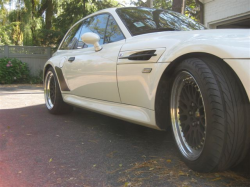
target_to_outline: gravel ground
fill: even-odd
[[[177,149],[171,133],[158,131],[116,119],[91,112],[81,109],[77,109],[69,115],[50,115],[44,105],[43,90],[41,85],[9,85],[0,87],[0,187],[38,187],[61,186],[65,187],[82,186],[98,187],[109,186],[115,187],[122,186],[153,186],[151,187],[165,186],[250,186],[249,173],[249,155],[245,162],[232,171],[205,174],[192,171],[187,168],[179,158]]]

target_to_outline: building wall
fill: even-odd
[[[242,18],[246,16],[250,16],[250,0],[200,0],[204,5],[204,22],[206,26],[211,28],[215,28],[218,23],[224,22],[228,20],[237,19]]]

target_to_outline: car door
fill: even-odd
[[[115,21],[113,17],[109,14],[101,14],[86,19],[83,22],[78,41],[71,53],[69,54],[65,63],[62,69],[69,88],[72,94],[79,96],[114,102],[120,102],[120,98],[117,84],[116,69],[117,57],[122,46],[125,42],[125,39],[121,31]],[[81,36],[87,32],[93,32],[99,35],[100,39],[99,43],[103,47],[101,51],[96,52],[92,45],[86,44],[81,40]]]

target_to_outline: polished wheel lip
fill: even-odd
[[[46,75],[45,79],[44,92],[45,102],[48,109],[51,110],[54,106],[54,100],[52,103],[51,95],[51,91],[50,84],[51,86],[51,81],[54,81],[54,85],[56,85],[55,78],[53,72],[49,71]],[[56,88],[53,89],[55,89],[55,93],[53,94],[56,94]]]
[[[187,142],[181,129],[181,124],[179,118],[179,110],[178,108],[179,104],[179,100],[182,88],[183,88],[184,84],[184,80],[189,79],[193,81],[196,85],[199,91],[200,89],[195,79],[189,72],[185,71],[180,71],[176,77],[172,87],[171,96],[170,107],[171,115],[171,119],[174,136],[179,149],[184,157],[191,161],[193,161],[197,159],[201,154],[203,150],[206,138],[206,133],[205,135],[203,145],[199,150],[197,150],[191,147]],[[200,95],[202,99],[202,103],[204,107],[205,123],[205,133],[207,128],[206,114],[204,102],[201,92]]]

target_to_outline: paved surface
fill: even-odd
[[[33,187],[65,186],[63,187],[84,186],[98,187],[107,186],[197,186],[250,186],[249,172],[244,165],[239,167],[234,171],[230,171],[207,174],[197,173],[190,170],[180,161],[171,133],[162,132],[143,127],[87,111],[78,109],[68,115],[59,116],[49,114],[45,108],[44,103],[42,87],[38,85],[31,86],[26,85],[0,86],[0,187]]]

